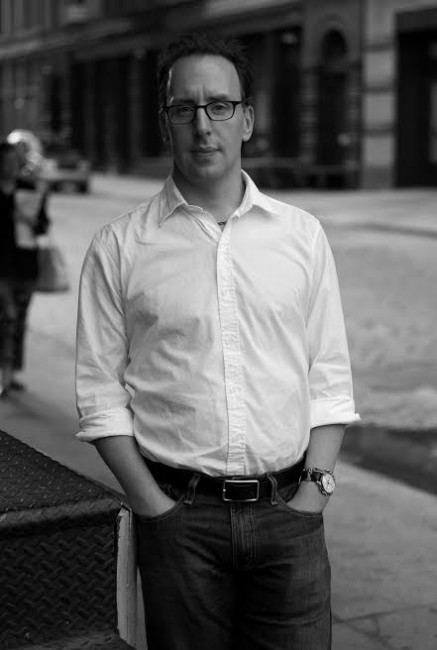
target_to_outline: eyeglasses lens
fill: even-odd
[[[196,111],[202,108],[204,108],[209,119],[216,121],[222,121],[230,119],[233,115],[235,110],[234,106],[232,102],[220,101],[222,102],[212,102],[203,107],[189,106],[179,105],[170,107],[168,110],[168,117],[173,124],[188,124],[194,120]]]

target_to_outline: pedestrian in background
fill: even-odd
[[[16,373],[22,370],[24,365],[24,344],[27,314],[38,276],[38,253],[36,236],[47,233],[49,222],[46,212],[47,193],[34,192],[32,200],[19,200],[17,188],[19,181],[20,162],[14,145],[1,141],[0,146],[0,396],[6,396],[9,390],[24,390],[24,385],[16,378]]]
[[[162,131],[173,155],[173,171],[159,194],[104,227],[95,237],[86,256],[81,279],[77,344],[77,400],[80,417],[79,439],[93,443],[124,489],[135,515],[149,650],[327,650],[330,646],[330,568],[324,537],[323,510],[336,485],[333,472],[346,424],[358,419],[353,402],[350,366],[335,265],[328,242],[318,220],[303,211],[262,194],[241,167],[241,147],[252,135],[255,114],[249,100],[249,66],[240,48],[234,42],[191,35],[170,44],[160,59],[159,73]]]

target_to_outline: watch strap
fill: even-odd
[[[322,469],[315,467],[310,467],[308,468],[304,468],[301,473],[300,481],[314,482],[318,485],[320,492],[326,496],[328,496],[332,493],[335,488],[335,479],[334,475],[332,471],[326,469]],[[334,482],[332,492],[327,492],[324,488],[322,484],[322,478],[327,475],[331,476]]]

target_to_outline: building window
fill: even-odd
[[[318,163],[332,165],[342,164],[346,157],[346,144],[348,140],[347,114],[348,82],[348,51],[347,44],[342,34],[338,31],[334,30],[328,32],[323,40],[321,50],[321,61],[319,81],[318,122]]]
[[[11,29],[12,33],[20,30],[22,25],[21,16],[22,18],[22,0],[17,0],[14,2],[10,2]]]
[[[84,22],[90,18],[90,8],[88,0],[67,0],[64,5],[64,22],[69,23],[80,23]]]
[[[272,141],[275,154],[287,157],[297,157],[299,150],[300,127],[299,129],[300,106],[300,36],[296,29],[274,32],[274,48],[273,93],[275,118],[272,123]]]
[[[429,112],[430,118],[429,131],[429,162],[434,165],[437,165],[437,80],[433,80],[430,85],[430,105]]]
[[[22,13],[22,19],[23,17],[22,25],[24,29],[32,29],[38,27],[42,27],[44,21],[42,0],[23,0]]]
[[[13,0],[0,0],[0,24],[1,28],[0,31],[0,35],[6,35],[11,33],[13,28],[12,22]]]

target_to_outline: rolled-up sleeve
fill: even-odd
[[[323,229],[319,227],[314,240],[312,288],[309,304],[307,323],[307,331],[309,355],[310,416],[311,428],[331,424],[347,424],[359,420],[360,416],[355,412],[350,361],[338,281],[333,255]]]
[[[128,351],[124,313],[122,306],[120,275],[116,245],[104,231],[96,235],[86,255],[81,276],[79,295],[76,348],[76,400],[80,421],[80,429],[77,436],[81,441],[92,442],[100,438],[119,435],[133,436],[133,420],[130,405],[131,396],[125,386],[124,378],[128,360]]]

